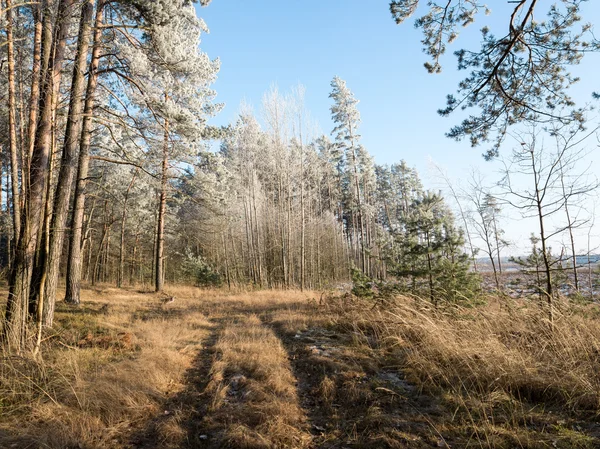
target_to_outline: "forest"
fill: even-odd
[[[0,447],[35,448],[423,448],[600,448],[600,430],[595,422],[600,410],[600,268],[594,209],[600,185],[595,164],[600,129],[593,91],[584,104],[569,94],[580,78],[570,72],[600,51],[592,23],[586,23],[587,0],[560,0],[551,6],[535,0],[517,0],[492,11],[474,1],[391,1],[387,20],[403,29],[414,16],[431,82],[445,76],[446,46],[465,45],[454,53],[462,79],[439,113],[454,122],[446,137],[466,143],[502,167],[494,180],[474,168],[466,179],[435,166],[434,183],[424,179],[399,150],[396,164],[379,164],[363,142],[360,101],[344,78],[330,74],[328,105],[332,128],[322,132],[306,106],[306,88],[299,84],[287,90],[271,87],[256,108],[242,102],[235,120],[225,126],[212,124],[223,110],[214,86],[222,69],[219,57],[201,50],[209,28],[199,15],[211,0],[4,0],[0,6],[0,289]],[[530,227],[530,242],[513,242],[506,229],[517,216]],[[481,29],[477,42],[461,41],[460,31],[475,22]],[[490,17],[501,22],[498,36],[490,32]]]

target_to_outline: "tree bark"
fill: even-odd
[[[139,239],[139,232],[136,232],[134,244],[132,250],[130,269],[129,284],[134,286],[136,277],[135,276],[137,258],[137,254]]]
[[[169,136],[169,121],[165,118],[164,129],[163,156],[161,174],[161,188],[159,201],[157,233],[156,243],[155,291],[160,293],[164,287],[164,278],[163,274],[164,264],[164,234],[166,209],[168,176]]]
[[[35,141],[35,127],[37,119],[40,84],[42,49],[42,39],[43,23],[41,19],[42,13],[39,5],[32,5],[32,11],[35,23],[34,27],[33,50],[33,56],[31,78],[31,87],[29,103],[28,134],[28,144],[29,152],[32,152]]]
[[[121,220],[120,238],[119,261],[119,268],[117,280],[117,285],[120,289],[122,287],[124,278],[125,248],[125,235],[127,212],[127,204],[129,195],[137,177],[138,171],[136,170],[129,184],[124,197],[123,208]]]
[[[544,220],[544,214],[542,205],[543,201],[542,196],[542,192],[540,188],[540,182],[536,166],[534,154],[532,150],[531,155],[531,161],[535,184],[535,198],[537,210],[540,229],[540,238],[542,249],[542,254],[544,265],[544,269],[546,276],[546,289],[544,293],[547,300],[549,321],[553,324],[553,320],[554,316],[553,312],[553,289],[551,264],[550,261],[547,246],[547,238],[545,233]]]
[[[60,262],[62,254],[68,211],[77,159],[76,155],[81,132],[86,69],[94,6],[95,0],[86,0],[82,7],[78,38],[78,42],[72,79],[69,109],[67,119],[60,169],[55,193],[53,211],[50,229],[50,240],[44,270],[46,274],[46,286],[42,285],[40,290],[43,294],[44,308],[42,316],[44,326],[52,326],[58,281],[60,270]]]
[[[13,9],[12,0],[6,0],[6,22],[7,54],[8,78],[9,128],[9,145],[10,151],[13,209],[13,241],[17,243],[21,230],[21,214],[19,184],[19,163],[18,165],[19,156],[17,140],[16,119],[16,101],[15,78],[15,68],[14,47],[12,9]]]
[[[86,189],[90,158],[89,154],[92,129],[93,114],[95,106],[95,96],[98,79],[98,70],[101,53],[101,48],[104,0],[98,0],[96,9],[92,56],[90,64],[84,109],[79,151],[77,177],[72,217],[72,233],[69,245],[69,254],[67,262],[67,272],[65,301],[71,304],[78,305],[80,301],[80,295],[82,272],[82,236],[86,196]]]
[[[30,185],[25,200],[25,209],[22,215],[21,228],[15,259],[15,263],[11,274],[4,332],[4,336],[11,348],[20,351],[25,340],[31,277],[41,227],[44,214],[44,201],[46,192],[51,138],[53,110],[53,101],[58,95],[71,15],[71,10],[74,0],[61,0],[58,8],[54,52],[51,56],[40,97],[40,116],[36,132],[35,145],[30,168]]]
[[[301,172],[299,181],[301,185],[301,191],[300,195],[301,205],[301,251],[300,258],[300,287],[301,291],[304,291],[306,284],[306,245],[305,214],[304,183],[305,185],[304,174],[304,148],[302,140],[302,133],[300,130],[300,148],[301,152],[300,156],[301,160]]]
[[[571,216],[569,197],[565,183],[565,176],[562,158],[559,158],[560,177],[562,193],[564,201],[564,208],[567,220],[567,227],[569,235],[571,253],[573,258],[572,263],[572,267],[574,278],[574,286],[576,291],[579,292],[579,281],[575,241],[573,229],[575,223]]]

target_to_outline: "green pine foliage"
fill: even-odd
[[[440,194],[424,191],[412,200],[406,214],[402,218],[402,225],[394,234],[394,243],[389,255],[390,273],[397,278],[403,289],[415,295],[429,298],[436,306],[440,301],[459,302],[469,302],[475,300],[480,292],[479,278],[471,270],[470,258],[464,251],[465,241],[463,231],[456,227],[453,215]]]
[[[361,298],[372,299],[375,297],[375,282],[369,277],[361,270],[353,266],[351,267],[352,289],[352,294],[356,296]]]
[[[201,256],[195,256],[190,252],[186,252],[182,266],[182,270],[187,277],[194,282],[197,287],[220,287],[223,282],[222,276],[210,266],[210,264]]]

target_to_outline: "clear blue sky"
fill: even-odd
[[[461,34],[443,61],[444,71],[439,75],[429,75],[423,67],[426,57],[421,50],[421,33],[414,29],[412,20],[400,26],[394,23],[388,9],[389,1],[345,0],[268,0],[254,1],[232,0],[213,0],[208,7],[198,9],[198,15],[205,20],[212,33],[203,37],[202,48],[211,58],[220,57],[222,65],[218,80],[214,87],[218,94],[218,101],[227,104],[222,113],[212,120],[212,124],[227,124],[234,120],[243,99],[259,110],[263,94],[275,83],[284,92],[299,84],[306,86],[306,106],[325,134],[332,130],[329,108],[330,81],[336,74],[345,80],[360,102],[362,142],[378,163],[391,163],[403,159],[418,169],[427,186],[436,188],[428,162],[432,160],[457,179],[465,176],[472,165],[495,179],[499,164],[484,162],[480,155],[485,148],[471,148],[467,142],[455,142],[445,137],[444,132],[461,120],[459,116],[439,117],[436,110],[444,105],[446,94],[454,92],[457,84],[464,74],[457,72],[453,51],[461,47],[478,47],[482,22],[476,23]],[[573,91],[577,100],[588,102],[593,90],[600,90],[598,79],[600,58],[595,55],[586,59],[577,71],[584,81]],[[497,1],[491,16],[481,18],[499,33],[506,28],[506,1]],[[600,6],[597,0],[593,0],[584,6],[584,20],[600,24]],[[518,226],[508,225],[512,240],[523,240]]]

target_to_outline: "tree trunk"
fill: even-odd
[[[501,290],[500,281],[493,251],[492,243],[490,233],[492,230],[489,229],[489,223],[484,212],[483,211],[482,207],[478,205],[478,209],[481,220],[481,227],[483,231],[483,239],[485,243],[488,250],[487,252],[492,266],[494,278],[496,286],[499,291]],[[499,251],[499,247],[496,245],[497,251]],[[497,234],[495,231],[494,233],[496,236]]]
[[[569,234],[570,243],[572,256],[573,258],[572,262],[572,266],[574,278],[574,286],[576,291],[579,292],[579,280],[577,267],[576,252],[575,241],[573,229],[574,225],[574,221],[571,216],[569,201],[569,197],[565,183],[564,176],[564,169],[562,161],[562,158],[559,158],[560,177],[562,193],[564,201],[564,208],[567,220],[567,227]]]
[[[61,75],[71,14],[71,10],[74,0],[61,0],[57,14],[56,41],[53,54],[50,59],[49,69],[45,77],[40,97],[40,117],[36,132],[35,145],[30,168],[30,185],[25,200],[25,205],[14,266],[11,274],[4,335],[8,342],[9,346],[19,351],[26,337],[26,324],[32,272],[38,240],[44,214],[44,201],[46,192],[51,138],[53,110],[53,99],[57,98],[60,85]]]
[[[15,73],[14,42],[13,34],[12,11],[13,7],[12,0],[6,0],[6,23],[8,82],[9,130],[9,141],[11,168],[13,206],[13,241],[17,243],[21,230],[21,212],[20,203],[19,180],[18,174],[19,170],[18,160],[19,156],[17,140],[16,119],[16,106]]]
[[[54,200],[54,205],[50,231],[50,243],[44,271],[47,271],[47,285],[42,287],[39,291],[44,291],[44,301],[43,324],[47,326],[52,326],[61,259],[73,179],[76,170],[77,152],[81,131],[85,77],[94,6],[95,0],[86,0],[82,7],[79,30],[77,51],[74,64],[69,106],[59,175]]]
[[[542,206],[542,200],[540,188],[540,183],[536,166],[535,161],[534,153],[531,151],[532,169],[534,175],[536,202],[540,231],[540,236],[544,266],[544,270],[546,275],[546,286],[545,295],[547,300],[549,321],[553,324],[553,294],[552,273],[547,246],[547,238],[545,234],[544,219],[544,214]]]
[[[161,292],[164,287],[164,278],[163,274],[164,264],[164,236],[167,194],[168,177],[169,136],[169,121],[165,118],[164,129],[163,154],[161,176],[161,187],[159,203],[157,233],[156,243],[155,289],[156,292]],[[169,98],[165,96],[167,100]]]
[[[107,213],[107,235],[105,247],[104,256],[102,262],[102,271],[101,282],[105,283],[109,282],[110,260],[110,248],[111,234],[113,219],[113,208],[109,216]]]
[[[129,283],[130,285],[134,285],[135,281],[135,272],[136,268],[137,254],[139,239],[139,234],[140,233],[136,232],[134,244],[132,250],[130,269]]]
[[[501,276],[503,268],[502,267],[500,249],[500,244],[499,233],[496,220],[495,211],[493,217],[493,223],[492,221],[493,227],[494,235],[496,246],[497,254],[498,270]]]
[[[252,235],[251,226],[248,209],[250,208],[246,206],[246,201],[244,196],[243,200],[244,214],[244,219],[246,235],[246,239],[247,259],[246,264],[248,268],[248,277],[252,279],[254,284],[256,284],[256,273],[253,252],[253,242]]]
[[[225,272],[228,289],[231,289],[231,283],[229,265],[227,247],[226,240],[224,232],[221,233],[221,238],[224,252],[225,266]]]
[[[252,189],[252,205],[254,218],[255,240],[258,279],[260,287],[262,287],[264,281],[262,248],[260,234],[260,230],[258,222],[257,210],[256,201],[256,192],[255,192],[257,180],[255,179],[255,175],[253,172]],[[252,210],[251,213],[251,220],[252,218]]]
[[[117,285],[120,289],[123,285],[124,277],[125,248],[125,233],[127,213],[127,204],[130,192],[135,182],[138,172],[136,169],[126,191],[124,199],[122,215],[121,220],[120,239],[119,260],[119,268],[117,280]]]
[[[300,266],[300,287],[301,291],[304,291],[306,284],[306,250],[305,219],[304,182],[304,149],[302,141],[302,134],[300,134],[301,164],[301,171],[299,179],[301,186],[300,201],[301,199],[301,243]]]
[[[47,310],[43,301],[47,279],[47,256],[49,252],[50,238],[50,223],[52,211],[50,197],[51,187],[55,161],[55,136],[53,136],[52,150],[49,165],[49,174],[47,178],[47,191],[44,208],[43,237],[38,247],[38,251],[40,259],[34,267],[34,272],[32,278],[30,297],[30,309],[35,305],[36,323],[37,327],[34,354],[39,351],[41,343],[44,320],[44,312]],[[54,314],[54,305],[53,303],[51,313]],[[40,271],[36,277],[36,270]],[[30,310],[30,313],[34,312]]]
[[[105,249],[106,245],[105,242],[109,231],[106,221],[104,224],[101,238],[96,255],[92,272],[91,282],[93,286],[100,280],[101,272],[101,264]],[[91,244],[89,250],[91,255],[92,248]],[[106,210],[106,203],[105,205],[105,212]]]
[[[437,307],[437,300],[434,293],[433,270],[432,263],[432,259],[430,245],[430,237],[428,232],[426,236],[427,248],[427,254],[428,274],[428,278],[430,298],[431,302]]]
[[[32,10],[35,22],[33,48],[33,61],[31,77],[31,88],[29,106],[27,153],[23,157],[26,162],[26,167],[24,171],[27,174],[30,159],[35,143],[35,134],[38,111],[38,106],[40,91],[40,84],[42,56],[42,41],[43,23],[41,19],[42,14],[42,10],[39,5],[33,5]]]
[[[80,303],[80,295],[82,271],[82,236],[85,206],[87,180],[89,168],[89,153],[92,129],[93,113],[95,105],[95,94],[98,81],[98,70],[102,47],[101,46],[104,0],[98,0],[96,9],[92,56],[90,64],[84,109],[79,152],[77,178],[72,216],[72,233],[69,245],[69,253],[67,261],[67,273],[65,302],[76,305]]]

